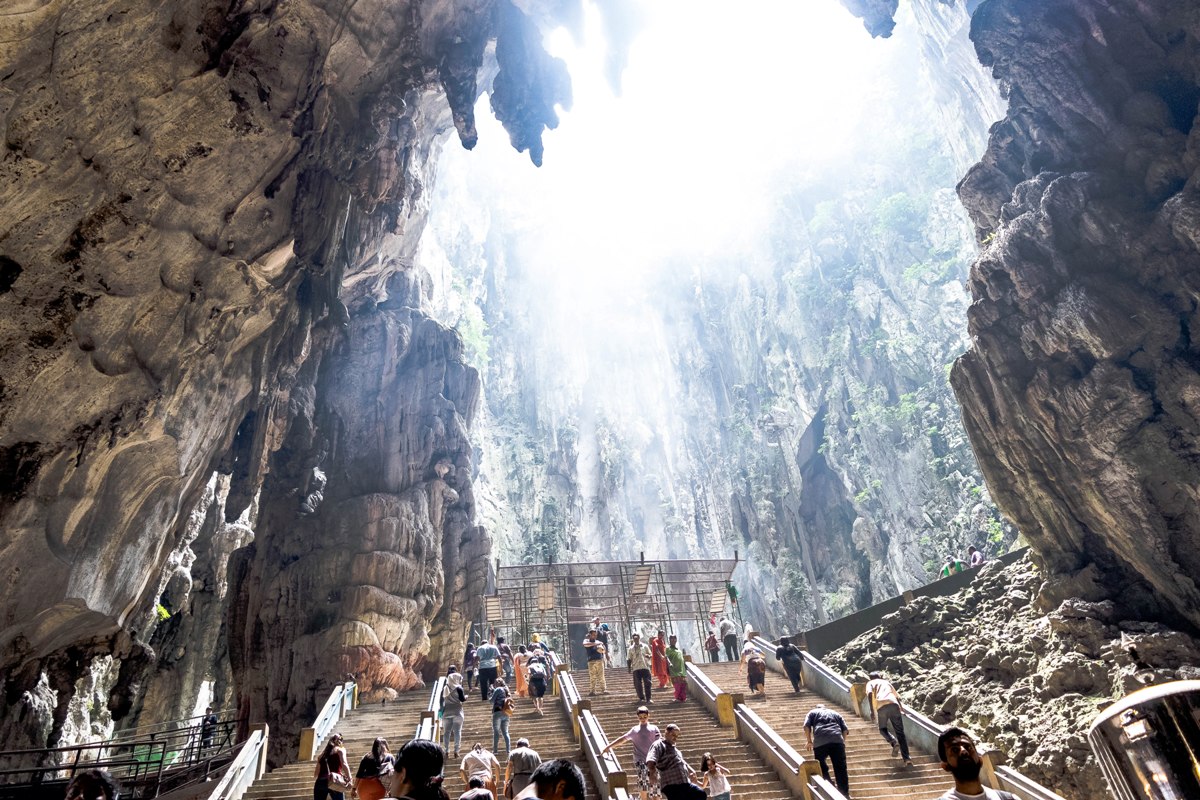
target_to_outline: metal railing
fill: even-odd
[[[336,685],[314,721],[313,725],[301,730],[300,744],[298,757],[300,761],[311,761],[315,758],[318,747],[347,713],[354,708],[357,695],[357,685],[353,682],[346,682]]]
[[[205,796],[205,800],[239,800],[254,781],[262,777],[266,770],[268,738],[268,725],[262,724],[253,727],[251,734],[241,745],[237,756],[225,771],[224,775],[211,792]]]
[[[227,718],[210,726],[203,725],[202,717],[171,721],[137,729],[146,733],[141,737],[127,735],[106,741],[52,748],[14,750],[0,753],[0,800],[13,800],[54,795],[81,769],[105,769],[121,782],[125,794],[131,798],[153,798],[164,792],[203,778],[229,759],[234,748],[233,737],[239,721]]]
[[[443,708],[443,693],[447,682],[445,677],[440,677],[434,682],[427,707],[422,713],[414,738],[439,742],[441,737],[442,724],[441,720]]]

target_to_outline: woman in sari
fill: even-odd
[[[514,657],[515,688],[517,696],[523,698],[528,696],[528,683],[527,662],[529,657],[525,645],[519,645],[517,654]]]
[[[659,630],[656,637],[651,640],[652,672],[659,682],[659,688],[665,688],[670,681],[666,651],[667,644],[665,630]]]

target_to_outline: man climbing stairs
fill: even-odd
[[[571,724],[563,712],[560,699],[547,694],[543,703],[545,715],[540,717],[528,698],[515,698],[516,709],[510,720],[510,737],[514,748],[519,738],[527,738],[532,749],[537,751],[543,761],[564,757],[577,764],[583,772],[589,800],[599,797],[597,789],[579,744],[575,740]],[[465,714],[462,733],[462,743],[458,760],[448,753],[444,787],[452,800],[456,800],[467,789],[459,774],[459,763],[476,741],[490,750],[492,744],[491,703],[482,701],[476,696],[469,696],[464,708]],[[501,765],[501,780],[508,755],[502,738],[498,745],[501,751],[494,753]],[[497,792],[501,794],[503,786],[497,783]]]
[[[744,694],[746,705],[753,710],[798,752],[810,759],[813,751],[807,747],[803,723],[808,712],[821,703],[842,715],[850,730],[846,745],[850,793],[853,800],[902,800],[935,798],[951,784],[950,778],[942,769],[936,756],[918,751],[909,743],[913,766],[907,768],[899,756],[893,757],[891,746],[884,740],[875,724],[807,689],[795,695],[787,677],[768,671],[765,698],[750,695],[745,674],[740,671],[737,662],[701,663],[702,671],[725,692]]]
[[[671,687],[652,691],[654,703],[650,705],[650,722],[663,730],[668,723],[675,723],[681,730],[678,745],[693,769],[699,772],[700,761],[705,751],[710,753],[731,772],[732,795],[739,800],[782,800],[793,796],[774,770],[747,744],[737,739],[732,728],[722,728],[704,706],[694,699],[681,703],[673,701]],[[637,724],[636,709],[640,704],[636,697],[631,679],[627,679],[625,670],[609,670],[607,676],[608,694],[589,697],[592,710],[611,742]],[[631,798],[637,795],[637,776],[629,743],[625,743],[613,750],[627,774]],[[587,672],[572,673],[578,685],[587,686]],[[701,775],[694,779],[700,784]]]

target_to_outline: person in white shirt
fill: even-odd
[[[718,630],[725,648],[726,657],[728,661],[734,661],[738,660],[736,624],[727,616],[723,616],[720,621]]]
[[[912,766],[909,749],[904,729],[903,708],[897,692],[890,682],[886,680],[880,672],[871,672],[869,681],[866,686],[866,692],[871,708],[871,721],[877,721],[881,735],[892,747],[892,756],[902,755],[905,766]]]
[[[970,735],[958,728],[952,727],[943,732],[938,739],[937,749],[942,768],[953,776],[956,785],[936,800],[1019,800],[1009,792],[984,787],[980,780],[983,762]]]
[[[718,763],[710,753],[705,753],[702,758],[700,771],[704,775],[702,785],[711,800],[731,800],[731,786],[728,778],[730,771]]]
[[[460,774],[464,784],[468,783],[471,777],[477,777],[481,779],[485,787],[495,795],[501,766],[494,754],[483,747],[482,743],[476,742],[463,758],[460,765]]]
[[[641,643],[640,634],[635,632],[631,635],[632,640],[627,653],[627,668],[633,678],[636,693],[639,701],[648,704],[654,703],[651,697],[651,655],[649,647]]]

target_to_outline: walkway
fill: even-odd
[[[905,767],[901,759],[890,755],[890,747],[880,734],[877,726],[849,709],[841,707],[804,688],[794,694],[787,677],[769,671],[766,680],[766,698],[750,696],[744,673],[736,662],[699,664],[704,673],[723,690],[730,693],[743,693],[746,705],[752,709],[798,752],[810,759],[812,752],[806,745],[803,723],[807,713],[819,703],[823,703],[843,716],[851,732],[846,741],[850,792],[852,800],[926,800],[940,795],[952,783],[935,756],[912,750],[913,767]]]
[[[381,705],[360,706],[343,719],[335,730],[344,736],[351,774],[356,773],[360,759],[369,752],[375,737],[385,736],[393,752],[411,738],[429,701],[429,690],[416,690],[402,694],[397,700]],[[294,762],[277,768],[254,783],[244,796],[246,800],[312,800],[316,761]],[[326,742],[321,742],[318,753],[324,748]]]
[[[670,722],[680,726],[679,748],[684,753],[692,767],[698,771],[702,754],[709,752],[732,773],[730,777],[734,797],[740,800],[781,800],[794,796],[778,776],[749,745],[737,739],[732,728],[722,728],[705,707],[692,698],[682,704],[673,701],[672,690],[668,688],[653,691],[654,704],[650,705],[651,722],[663,729]],[[625,669],[610,669],[605,673],[609,694],[586,698],[610,741],[621,735],[637,722],[636,711],[638,704],[631,679]],[[623,743],[614,750],[627,774],[631,796],[636,796],[636,773],[633,765],[631,744]],[[585,688],[589,685],[586,670],[572,673],[578,686]]]

